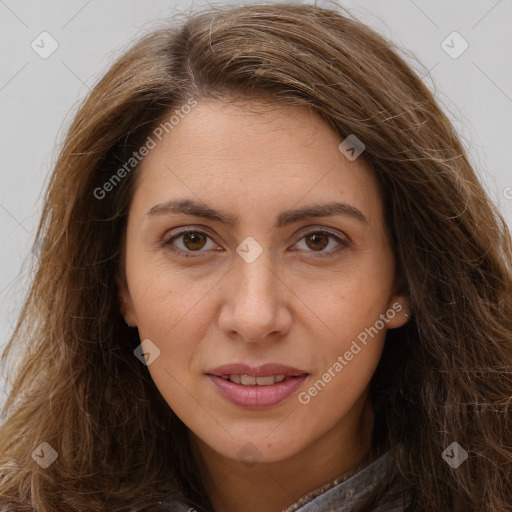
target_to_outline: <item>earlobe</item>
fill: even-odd
[[[120,276],[116,276],[116,281],[118,290],[118,294],[121,314],[124,318],[127,325],[131,327],[137,327],[137,323],[131,298],[127,285],[127,284]]]
[[[401,296],[395,296],[390,303],[389,308],[386,314],[388,321],[388,328],[396,328],[400,327],[404,325],[409,321],[411,314],[410,303],[409,299],[405,296],[399,295]]]

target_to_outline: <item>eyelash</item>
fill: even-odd
[[[213,241],[213,238],[206,232],[196,229],[188,229],[177,233],[175,233],[163,240],[162,245],[167,249],[186,258],[191,258],[202,257],[199,253],[207,252],[203,250],[191,251],[186,251],[172,246],[172,243],[179,238],[185,235],[192,233],[203,235]],[[317,258],[327,258],[334,257],[339,252],[349,247],[350,243],[324,228],[320,229],[312,230],[302,235],[300,239],[295,243],[297,243],[307,236],[314,234],[322,234],[334,239],[340,246],[328,252],[320,252],[311,250],[305,252],[312,252]]]

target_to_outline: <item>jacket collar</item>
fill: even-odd
[[[372,491],[389,470],[392,459],[392,450],[390,449],[374,461],[348,478],[340,477],[329,483],[311,492],[304,496],[297,502],[283,512],[324,512],[335,510],[338,512],[348,512],[353,510],[355,506],[361,503]],[[399,511],[404,509],[398,507],[385,510]]]

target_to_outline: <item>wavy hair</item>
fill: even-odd
[[[156,126],[192,98],[263,97],[286,104],[308,106],[343,138],[352,133],[365,143],[364,157],[380,182],[386,224],[392,240],[401,292],[410,298],[412,318],[405,326],[388,332],[382,359],[372,380],[371,395],[375,410],[374,447],[399,446],[386,482],[360,510],[369,510],[392,492],[393,482],[399,482],[400,494],[410,496],[408,511],[470,511],[506,512],[512,505],[512,426],[510,406],[512,394],[512,241],[507,226],[483,188],[455,130],[424,83],[389,41],[341,10],[286,4],[217,7],[198,12],[176,25],[167,21],[139,39],[117,59],[83,102],[68,129],[47,188],[37,238],[41,250],[25,302],[1,359],[10,385],[0,430],[0,511],[162,511],[161,500],[173,497],[201,511],[212,510],[188,441],[188,431],[159,394],[147,370],[133,354],[140,341],[137,330],[124,325],[115,278],[124,275],[122,261],[126,220],[138,170],[136,165],[100,199],[97,192],[145,142]],[[455,440],[468,452],[468,459],[455,470],[440,455]],[[45,441],[59,454],[55,462],[45,469],[34,461],[31,454]],[[17,348],[22,356],[16,364],[10,360]]]

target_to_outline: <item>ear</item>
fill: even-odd
[[[408,297],[401,295],[394,295],[391,300],[386,314],[388,320],[387,324],[389,328],[397,328],[402,326],[408,322],[411,314],[410,302]]]
[[[132,300],[126,281],[119,276],[116,277],[116,281],[118,289],[118,294],[120,306],[120,311],[126,323],[131,327],[137,327],[137,322]]]

